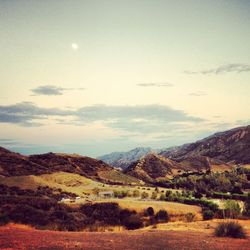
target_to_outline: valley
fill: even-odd
[[[129,157],[134,160],[124,167],[110,165],[102,161],[81,155],[52,153],[26,156],[13,152],[4,148],[0,148],[0,239],[3,243],[1,249],[8,249],[9,245],[17,244],[22,249],[31,249],[36,248],[38,243],[42,245],[47,244],[53,247],[63,247],[69,249],[73,246],[77,249],[92,249],[95,245],[90,236],[92,234],[96,240],[103,241],[103,231],[107,238],[103,246],[111,247],[110,242],[114,242],[113,248],[147,249],[143,237],[156,241],[154,249],[161,249],[162,245],[175,244],[177,249],[192,249],[196,247],[199,241],[205,249],[220,249],[221,244],[227,244],[224,238],[214,242],[213,230],[223,222],[232,221],[242,225],[246,233],[250,232],[249,218],[250,214],[250,171],[249,166],[250,162],[246,156],[240,161],[237,155],[232,160],[232,155],[228,153],[236,150],[239,145],[246,155],[250,142],[250,125],[211,136],[195,143],[173,148],[169,151],[154,152],[150,150],[143,150],[147,155],[141,155],[137,148],[137,157]],[[243,249],[247,249],[248,240],[234,240],[234,247],[239,246]],[[220,154],[211,154],[218,140],[221,148],[216,147]],[[127,244],[121,242],[124,237],[131,237],[131,242]],[[32,240],[41,237],[46,237],[45,243]],[[53,244],[47,242],[53,234],[56,240]],[[17,239],[14,244],[13,238],[8,236],[7,232],[11,232]],[[186,241],[180,234],[196,239]],[[26,245],[20,238],[25,237],[30,245]],[[69,246],[63,235],[73,244]],[[134,241],[142,241],[141,245],[136,245]],[[86,241],[82,242],[80,237],[85,237]],[[163,238],[172,236],[172,240]],[[33,236],[29,242],[29,235]],[[55,231],[65,231],[64,233]]]

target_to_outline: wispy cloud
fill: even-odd
[[[233,63],[231,64],[227,64],[219,66],[219,67],[208,69],[203,70],[199,71],[184,71],[184,73],[189,74],[199,74],[208,75],[217,74],[215,75],[229,73],[233,72],[238,73],[249,72],[250,70],[250,65],[246,64],[237,63]]]
[[[198,91],[197,92],[193,92],[189,93],[190,96],[194,96],[197,97],[201,96],[205,96],[208,94],[206,92],[202,91]]]
[[[42,125],[41,123],[36,121],[45,119],[50,116],[69,116],[75,114],[71,111],[67,110],[63,110],[56,108],[42,108],[37,106],[32,103],[28,102],[21,102],[23,103],[19,103],[12,105],[4,106],[0,106],[0,122],[3,123],[10,123],[19,124],[25,126],[37,126]]]
[[[160,83],[138,83],[137,86],[142,87],[172,87],[173,85],[173,84],[165,82],[162,83],[158,82]]]
[[[65,91],[76,90],[83,90],[86,88],[76,88],[78,89],[70,88],[64,88],[52,85],[43,85],[45,86],[40,86],[36,88],[30,90],[35,94],[33,95],[41,95],[54,96],[63,95]]]
[[[41,126],[47,123],[48,119],[51,122],[63,124],[68,124],[82,126],[90,125],[95,122],[101,122],[105,127],[125,132],[142,134],[143,133],[156,133],[167,130],[170,131],[170,128],[176,128],[179,126],[186,126],[185,123],[199,123],[205,121],[201,118],[192,116],[181,110],[177,110],[167,106],[159,105],[118,106],[96,105],[84,107],[77,109],[42,108],[28,102],[24,102],[13,105],[0,106],[0,123],[11,123],[18,124],[22,126]]]

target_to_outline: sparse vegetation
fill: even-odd
[[[186,216],[186,221],[189,222],[193,222],[195,217],[195,214],[191,213],[187,213]]]

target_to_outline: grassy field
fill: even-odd
[[[138,212],[142,212],[143,211],[149,207],[153,207],[156,212],[162,209],[166,210],[170,213],[200,213],[202,209],[198,206],[193,205],[189,205],[173,202],[160,201],[148,200],[136,200],[131,198],[126,198],[124,199],[110,199],[108,200],[112,202],[116,202],[123,208],[125,208],[132,209]],[[103,199],[102,201],[99,202],[103,202]]]

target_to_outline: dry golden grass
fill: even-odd
[[[123,174],[123,173],[117,170],[113,170],[109,171],[101,171],[97,174],[104,180],[114,182],[118,182],[127,185],[131,184],[138,185],[140,184],[140,181],[137,179],[131,176]]]
[[[142,250],[171,249],[184,249],[188,250],[197,249],[215,250],[228,249],[249,250],[250,239],[241,239],[219,238],[212,235],[212,228],[200,222],[195,222],[193,223],[180,224],[176,223],[161,224],[157,226],[157,229],[114,232],[107,232],[103,233],[99,232],[59,232],[44,230],[37,230],[23,229],[7,225],[3,227],[0,227],[0,249],[16,249],[20,250],[33,249],[81,249],[88,250],[119,249]],[[211,227],[213,227],[213,222],[208,221],[203,223],[211,223]]]
[[[177,221],[168,223],[157,224],[157,230],[165,230],[184,231],[188,231],[205,232],[210,233],[212,234],[217,225],[222,222],[226,221],[222,219],[214,219],[212,220],[202,221],[202,220],[190,222],[181,221]],[[229,220],[232,221],[236,221],[243,226],[246,231],[250,233],[250,220]],[[153,226],[149,226],[149,227],[141,229],[142,230],[151,230]]]
[[[10,186],[15,186],[19,187],[23,189],[31,189],[33,190],[40,186],[48,186],[51,188],[63,189],[61,190],[74,193],[78,195],[82,195],[84,193],[91,193],[93,188],[97,187],[102,185],[102,184],[77,174],[62,172],[58,172],[51,174],[46,174],[38,176],[31,175],[29,176],[20,176],[0,178],[0,183]]]
[[[176,217],[181,216],[188,213],[192,213],[196,215],[197,215],[201,213],[201,209],[199,206],[182,204],[180,203],[161,201],[156,201],[148,200],[150,201],[144,200],[137,200],[130,198],[126,198],[122,199],[110,199],[107,201],[111,202],[115,202],[119,204],[122,208],[127,208],[133,210],[140,213],[149,207],[153,207],[156,213],[157,212],[162,209],[167,210],[170,215],[175,215]],[[98,202],[104,202],[102,201],[104,200],[100,201]]]

